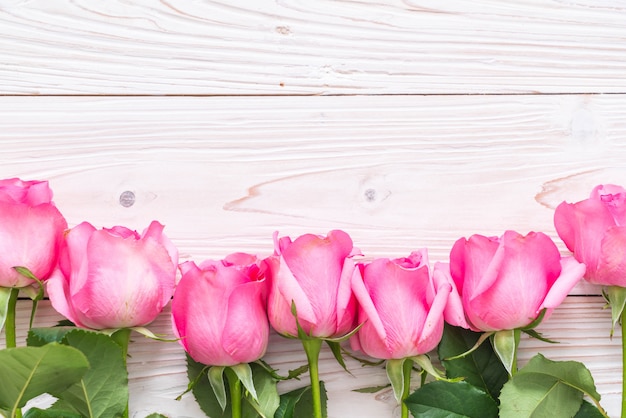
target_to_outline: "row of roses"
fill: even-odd
[[[141,234],[119,226],[99,230],[84,222],[67,231],[67,223],[54,204],[47,182],[11,179],[0,181],[0,286],[13,289],[28,289],[44,282],[53,307],[79,327],[94,329],[118,329],[148,325],[172,299],[173,331],[188,354],[197,362],[210,366],[231,367],[259,360],[267,350],[269,325],[280,334],[302,339],[310,367],[315,416],[321,416],[317,359],[321,340],[334,344],[350,337],[351,347],[377,359],[422,361],[420,356],[433,350],[441,340],[444,323],[489,333],[520,329],[550,315],[583,276],[595,283],[621,287],[626,279],[625,240],[626,194],[620,186],[598,186],[588,200],[575,204],[562,203],[554,214],[557,231],[575,257],[562,257],[553,241],[541,231],[523,235],[509,230],[499,237],[474,236],[459,239],[451,249],[449,263],[436,263],[431,270],[426,249],[418,250],[403,258],[379,258],[369,262],[359,262],[360,253],[347,233],[337,229],[326,236],[306,234],[294,239],[274,235],[274,254],[264,259],[238,252],[218,261],[208,260],[197,265],[192,260],[178,265],[178,251],[163,233],[163,226],[155,221]],[[516,373],[515,354],[498,352],[510,375]],[[405,387],[393,387],[399,401],[406,397]],[[15,267],[26,267],[38,280],[21,273]],[[183,275],[176,284],[177,268]],[[240,372],[238,378],[247,383]]]

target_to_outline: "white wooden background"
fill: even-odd
[[[499,235],[506,229],[545,231],[559,243],[552,224],[553,209],[561,200],[583,200],[594,185],[609,182],[626,184],[626,2],[621,0],[405,1],[258,0],[238,1],[160,0],[0,0],[0,178],[49,179],[57,202],[72,227],[85,219],[97,226],[123,225],[142,230],[155,218],[166,225],[166,233],[181,250],[181,260],[218,258],[236,250],[270,255],[273,230],[294,236],[344,228],[368,257],[399,256],[427,246],[433,260],[445,261],[455,239],[475,233]],[[589,366],[610,416],[619,416],[621,363],[619,331],[609,339],[610,314],[604,307],[599,288],[580,284],[539,330],[562,343],[555,346],[524,338],[521,350],[522,363],[538,351],[555,360],[579,360]],[[179,345],[153,342],[137,335],[130,350],[131,414],[137,418],[157,411],[173,417],[202,417],[192,396],[174,400],[186,387],[184,355]],[[386,383],[385,371],[348,362],[354,377],[340,370],[325,350],[321,367],[329,391],[329,417],[390,417],[398,413],[391,393],[357,394],[351,389]],[[298,343],[273,335],[267,361],[284,371],[306,362]],[[60,317],[45,303],[36,325],[51,325]],[[170,332],[167,311],[152,325],[155,332]],[[30,303],[22,301],[19,306],[23,331]],[[120,195],[135,194],[133,206],[120,205]],[[284,391],[302,385],[306,380],[280,386]]]

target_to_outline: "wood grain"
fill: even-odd
[[[348,231],[367,257],[402,256],[417,248],[428,247],[433,261],[446,261],[454,240],[471,234],[500,235],[506,229],[547,232],[565,252],[552,224],[553,208],[563,200],[576,201],[585,198],[596,183],[626,184],[626,120],[623,116],[626,95],[556,96],[440,96],[247,98],[107,98],[7,97],[0,101],[0,145],[3,149],[0,176],[50,180],[57,204],[72,226],[86,220],[97,226],[124,225],[141,230],[154,218],[166,225],[166,232],[181,249],[181,259],[219,257],[238,250],[267,255],[273,251],[272,234],[276,229],[286,236],[311,232],[323,234],[336,227]],[[135,194],[134,205],[122,207],[119,198],[126,190]],[[598,294],[598,289],[585,287],[581,292]]]
[[[0,5],[0,94],[35,95],[292,95],[377,94],[626,93],[626,7],[620,2],[582,0],[533,2],[526,0],[499,2],[484,0],[471,2],[455,1],[438,2],[386,0],[381,2],[320,0],[311,3],[292,0],[227,1],[141,0],[130,2],[122,0],[3,0]]]
[[[626,185],[626,142],[625,95],[449,96],[405,96],[313,97],[3,97],[0,101],[0,178],[48,179],[55,193],[55,202],[72,226],[86,220],[97,226],[123,225],[142,230],[155,218],[166,225],[165,232],[181,250],[181,260],[219,258],[237,250],[266,255],[272,253],[272,232],[295,236],[310,232],[324,234],[335,227],[348,231],[367,258],[403,255],[416,248],[427,247],[432,261],[446,261],[454,240],[475,233],[499,236],[505,229],[545,231],[567,253],[551,225],[554,207],[563,200],[574,201],[585,198],[594,184],[612,182]],[[610,315],[599,296],[571,296],[539,330],[562,344],[548,345],[532,340],[523,340],[522,363],[539,350],[553,360],[581,360],[592,370],[605,407],[618,415],[620,392],[620,345],[618,336],[609,339]],[[174,417],[202,417],[191,395],[179,402],[174,400],[186,387],[184,356],[178,345],[151,341],[137,335],[130,354],[131,408],[135,417],[143,417],[156,410]],[[390,391],[369,395],[354,393],[352,389],[386,383],[384,371],[348,362],[354,377],[339,369],[329,352],[323,352],[322,373],[330,392],[330,418],[393,416],[396,407]],[[306,361],[298,343],[273,335],[267,361],[285,371]],[[45,305],[38,317],[38,326],[51,325],[59,317]],[[167,311],[153,325],[154,332],[170,333]],[[599,295],[598,287],[582,284],[572,292],[579,295]],[[20,302],[23,333],[29,303]],[[134,193],[133,205],[127,193],[124,207],[119,201],[124,192]],[[281,385],[283,391],[298,387],[300,381]]]

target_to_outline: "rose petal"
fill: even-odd
[[[234,364],[247,363],[257,360],[263,356],[267,347],[269,335],[269,326],[265,306],[265,302],[262,297],[266,283],[261,281],[254,281],[239,286],[233,289],[229,296],[227,309],[226,322],[222,336],[222,346],[232,359]]]
[[[549,290],[542,304],[538,309],[537,314],[544,308],[553,309],[560,305],[574,287],[583,277],[585,273],[585,265],[579,262],[572,257],[564,257],[560,260],[561,268],[561,274]]]

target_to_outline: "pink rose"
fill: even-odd
[[[141,236],[136,232],[120,226],[98,230],[88,223],[84,222],[70,230],[66,235],[59,262],[59,267],[47,282],[47,289],[53,308],[80,327],[99,329],[125,328],[146,325],[154,320],[171,298],[174,290],[178,257],[177,250],[163,232],[164,226],[154,220]]]
[[[358,322],[364,324],[351,340],[353,349],[360,349],[369,356],[381,359],[403,359],[426,353],[435,348],[441,339],[443,331],[445,305],[452,288],[445,275],[439,272],[439,265],[435,266],[434,278],[429,271],[427,250],[412,252],[407,258],[389,259],[377,259],[368,264],[358,264],[360,274],[354,274],[352,281],[352,287],[359,303]]]
[[[269,268],[270,288],[268,300],[268,314],[271,325],[278,333],[294,336],[298,336],[295,318],[292,313],[292,301],[296,307],[299,324],[307,335],[320,338],[326,338],[342,336],[350,332],[355,328],[356,310],[356,301],[351,289],[351,278],[355,268],[352,257],[358,250],[354,250],[352,241],[348,234],[340,230],[329,231],[327,238],[309,234],[302,235],[292,242],[289,237],[280,238],[275,234],[275,255],[266,259]]]
[[[205,261],[198,266],[192,262],[183,263],[180,267],[183,275],[176,289],[172,303],[172,316],[174,330],[186,352],[196,361],[210,366],[230,366],[255,361],[263,356],[267,348],[269,333],[269,325],[266,312],[266,283],[260,261],[255,256],[240,253],[230,255],[221,261]]]
[[[547,309],[546,316],[565,299],[569,292],[584,274],[584,265],[577,262],[571,257],[562,258],[554,242],[546,234],[531,232],[525,237],[513,231],[506,231],[501,238],[473,235],[469,239],[461,238],[455,243],[450,254],[450,272],[454,285],[446,309],[446,321],[451,324],[478,331],[494,331],[515,329],[527,326],[535,320],[543,309]]]
[[[0,287],[11,287],[20,288],[32,285],[33,281],[16,272],[13,268],[19,266],[28,268],[39,280],[46,280],[56,265],[64,231],[68,228],[66,221],[52,202],[52,194],[47,181],[23,181],[17,178],[0,180]]]
[[[590,198],[573,204],[562,202],[556,209],[554,216],[554,223],[558,234],[569,250],[573,252],[576,259],[585,264],[587,268],[585,278],[592,283],[604,285],[626,287],[626,190],[620,186],[612,185],[599,185],[592,190]]]

